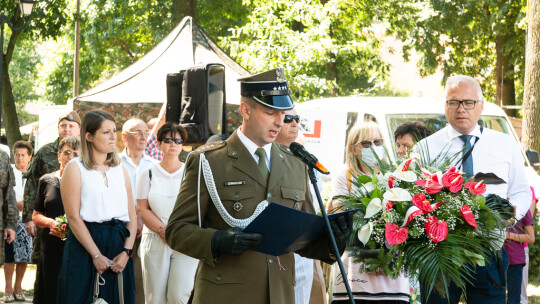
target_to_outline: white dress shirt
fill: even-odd
[[[516,207],[516,220],[523,218],[529,209],[532,199],[532,195],[528,181],[525,174],[524,158],[516,141],[509,135],[486,128],[481,132],[478,124],[469,135],[473,135],[470,142],[474,147],[472,153],[474,174],[480,173],[493,173],[498,177],[502,179],[507,183],[496,185],[487,185],[484,195],[495,194],[508,199],[512,205]],[[458,154],[452,164],[461,166],[460,161],[464,147],[463,141],[458,137],[462,135],[449,125],[434,134],[420,141],[414,148],[414,152],[421,156],[421,160],[429,159],[430,162],[437,158],[443,151],[448,159]],[[435,166],[439,166],[445,159],[441,158]]]
[[[137,204],[136,199],[136,192],[137,182],[143,174],[148,174],[148,170],[152,167],[159,162],[153,158],[149,156],[144,154],[140,160],[138,165],[135,165],[132,160],[127,154],[125,148],[120,155],[122,166],[126,169],[130,179],[132,190],[133,200],[135,205]]]
[[[240,128],[237,129],[237,134],[240,140],[252,156],[257,164],[259,163],[259,158],[255,153],[255,152],[259,146],[257,145],[241,132]],[[270,170],[270,164],[272,143],[269,143],[262,147],[265,150],[266,154],[266,162],[269,172]]]

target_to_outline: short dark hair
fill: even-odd
[[[158,130],[157,135],[157,139],[160,143],[164,140],[166,135],[169,134],[174,135],[172,134],[178,133],[184,142],[185,143],[187,139],[188,135],[186,129],[183,127],[177,124],[172,123],[168,122],[170,123],[166,123]]]
[[[33,154],[33,149],[31,143],[27,141],[23,141],[21,140],[14,143],[12,151],[14,156],[17,149],[19,149],[26,148],[28,152],[28,155],[32,156]]]
[[[58,151],[62,151],[63,147],[66,146],[67,146],[75,150],[77,150],[81,145],[80,137],[78,136],[70,136],[62,139],[59,144],[59,148]]]
[[[412,136],[414,141],[418,141],[432,134],[432,131],[423,123],[419,121],[413,121],[407,122],[401,124],[397,126],[394,132],[395,141],[400,137],[405,136],[403,135],[409,134]]]

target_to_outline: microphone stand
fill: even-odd
[[[321,211],[328,231],[328,234],[331,240],[334,252],[337,258],[338,265],[347,291],[349,299],[351,304],[355,304],[348,280],[341,258],[331,227],[327,214],[326,214],[324,205],[323,205],[321,196],[317,184],[317,180],[314,169],[313,165],[308,165],[308,171],[310,179],[315,191],[319,205]]]

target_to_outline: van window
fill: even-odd
[[[393,139],[393,132],[396,128],[396,127],[402,123],[410,121],[418,121],[423,122],[433,133],[445,127],[448,123],[444,114],[418,114],[387,114],[387,123],[388,129],[391,133],[389,137]],[[510,129],[507,120],[501,116],[490,116],[484,115],[479,119],[479,124],[483,126],[503,133],[510,134]]]
[[[413,121],[418,121],[423,122],[433,133],[445,127],[448,123],[444,114],[439,114],[435,113],[431,114],[424,114],[411,113],[407,114],[387,114],[386,117],[389,135],[389,138],[393,140],[392,146],[396,151],[393,133],[397,126],[404,122]],[[503,116],[482,115],[479,120],[480,125],[509,135],[514,136],[511,132],[507,121]]]

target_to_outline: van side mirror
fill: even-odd
[[[536,171],[540,169],[540,159],[539,154],[537,151],[533,150],[526,150],[525,152],[528,159],[530,163]]]

